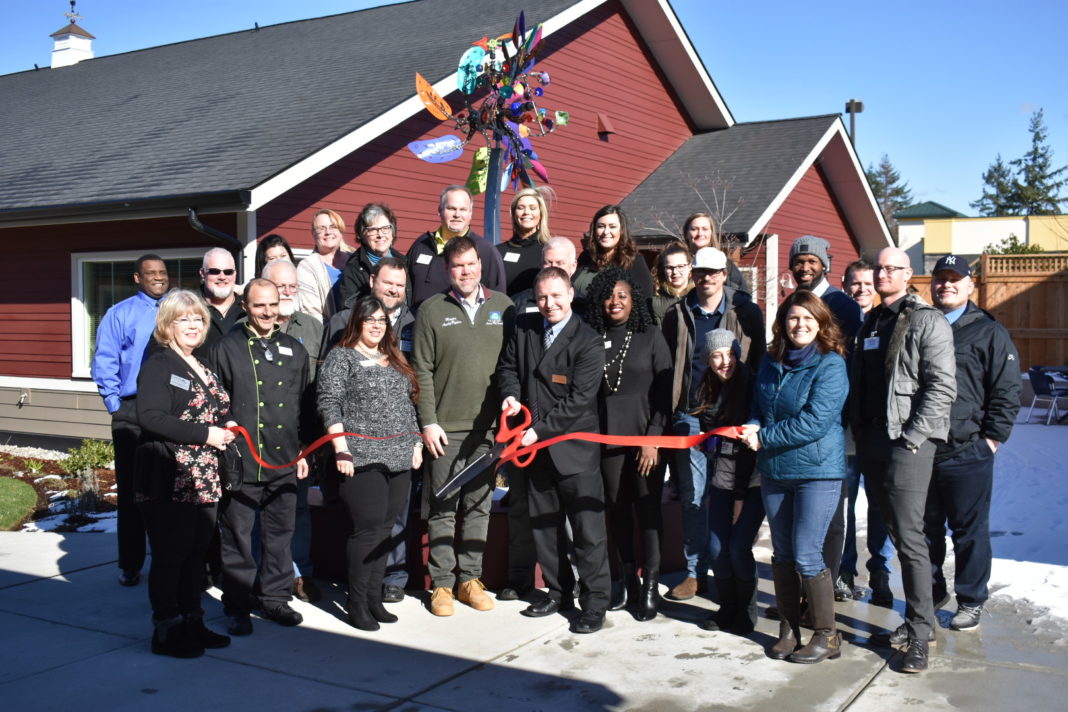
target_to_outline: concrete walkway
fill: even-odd
[[[344,588],[327,586],[327,599],[315,606],[294,602],[306,620],[293,630],[254,618],[255,633],[196,660],[174,660],[149,653],[150,613],[145,585],[122,589],[116,580],[114,536],[102,534],[0,533],[0,699],[9,710],[365,710],[522,712],[528,710],[796,710],[968,710],[1061,709],[1068,696],[1068,653],[1064,631],[1035,628],[1028,611],[1005,599],[993,599],[979,630],[963,633],[940,630],[928,674],[899,674],[900,654],[866,645],[869,632],[900,623],[900,588],[895,612],[858,602],[837,604],[838,620],[847,640],[841,658],[811,667],[769,660],[762,651],[777,632],[777,624],[762,617],[756,633],[746,638],[702,631],[696,624],[715,606],[706,599],[666,604],[657,620],[640,624],[625,613],[612,613],[603,632],[585,636],[571,634],[564,616],[533,620],[519,615],[523,602],[499,603],[496,611],[480,614],[459,604],[454,618],[436,619],[425,610],[425,595],[391,606],[401,621],[372,634],[354,630],[343,621]],[[224,628],[217,590],[204,597],[210,626]],[[772,600],[768,568],[762,564],[761,610]],[[944,627],[951,611],[938,613]]]

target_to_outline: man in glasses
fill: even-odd
[[[105,406],[112,417],[112,436],[115,453],[118,519],[119,583],[125,586],[134,586],[139,582],[146,551],[144,523],[134,497],[133,482],[134,453],[140,436],[136,413],[137,378],[155,327],[159,299],[169,290],[169,276],[165,263],[156,254],[145,254],[134,262],[133,280],[139,289],[136,294],[114,305],[107,311],[98,328],[91,372]]]
[[[198,357],[206,358],[212,345],[224,336],[239,322],[245,317],[234,292],[237,279],[235,263],[232,254],[225,249],[216,247],[209,250],[204,255],[200,272],[202,282],[201,294],[207,303],[212,320],[205,341],[195,352]]]
[[[924,533],[924,513],[937,443],[948,439],[951,406],[957,394],[953,331],[943,314],[906,291],[912,271],[907,253],[896,247],[882,249],[874,266],[875,288],[883,303],[871,310],[857,335],[851,367],[851,417],[860,471],[866,475],[870,495],[875,497],[900,560],[906,604],[905,623],[886,636],[873,636],[873,642],[907,647],[901,671],[919,673],[928,668],[929,644],[936,638],[930,555]]]
[[[296,626],[304,619],[289,606],[294,578],[290,546],[294,528],[298,480],[308,476],[307,462],[301,458],[294,466],[278,469],[263,467],[254,457],[243,437],[237,439],[236,452],[227,452],[225,480],[226,494],[220,507],[223,606],[228,616],[230,635],[248,635],[253,631],[249,612],[257,606],[266,617],[284,626]],[[261,459],[274,466],[296,460],[311,428],[310,412],[300,406],[308,385],[308,358],[305,348],[292,336],[282,333],[278,325],[279,292],[274,283],[265,279],[252,279],[245,287],[242,304],[248,316],[247,323],[229,332],[212,347],[209,363],[231,397],[230,418],[247,430]],[[253,558],[252,530],[258,511],[260,522],[260,565]]]
[[[479,612],[495,608],[480,579],[496,473],[490,467],[444,499],[434,494],[469,463],[490,450],[500,400],[494,374],[499,356],[514,317],[514,306],[506,294],[482,286],[482,263],[476,243],[467,236],[455,236],[446,244],[443,257],[449,274],[450,288],[425,300],[417,313],[413,338],[412,363],[421,388],[417,411],[429,460],[425,473],[424,493],[429,512],[427,522],[430,546],[428,566],[432,584],[430,611],[437,616],[452,616],[454,596]],[[460,537],[456,536],[457,511],[463,513]]]
[[[728,262],[726,254],[714,247],[703,247],[696,252],[691,270],[694,287],[686,296],[671,307],[665,315],[662,328],[673,357],[674,367],[672,401],[674,412],[674,435],[691,435],[701,432],[698,417],[693,414],[700,404],[698,389],[708,364],[699,345],[704,344],[708,333],[720,327],[734,333],[741,345],[741,358],[756,373],[767,349],[763,314],[748,294],[726,286]],[[674,475],[678,480],[679,496],[682,501],[684,552],[687,562],[687,577],[666,595],[673,600],[687,600],[707,590],[709,533],[708,528],[708,510],[703,504],[708,483],[706,455],[699,447],[683,451],[675,451]]]

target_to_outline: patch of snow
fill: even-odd
[[[45,481],[54,479],[57,480],[62,480],[63,478],[58,475],[45,475],[40,477],[39,477],[34,480],[35,483],[39,483]]]

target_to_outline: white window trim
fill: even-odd
[[[84,290],[82,267],[84,262],[101,262],[134,261],[148,251],[143,249],[133,250],[71,253],[71,336],[72,378],[91,378],[91,364],[86,360],[88,318],[87,309],[84,302]],[[206,248],[196,247],[156,250],[151,252],[165,259],[182,258],[202,258]]]

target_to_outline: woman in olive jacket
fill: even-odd
[[[757,452],[757,466],[773,544],[773,580],[781,618],[779,639],[768,652],[772,658],[812,664],[839,656],[841,641],[835,627],[832,577],[823,560],[822,548],[829,524],[838,502],[845,471],[842,411],[849,389],[842,339],[833,316],[826,304],[811,292],[799,290],[783,301],[774,321],[772,345],[759,370],[754,394],[753,415],[742,439]],[[799,649],[799,623],[802,586],[813,615],[814,634],[808,645]]]

